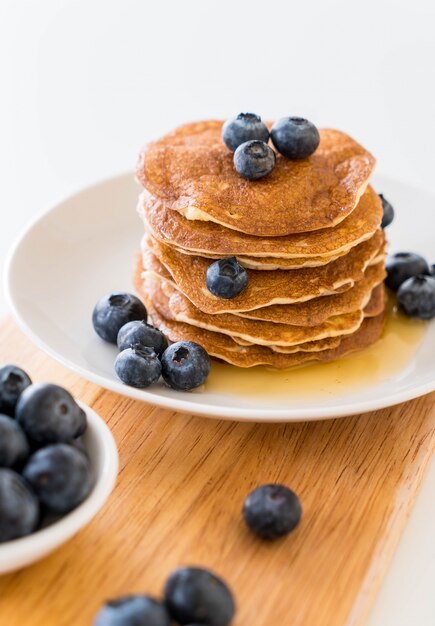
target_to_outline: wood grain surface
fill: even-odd
[[[51,556],[21,572],[0,577],[0,624],[10,626],[88,626],[101,603],[107,598],[133,592],[148,592],[159,595],[168,572],[182,564],[196,564],[210,567],[227,580],[235,594],[238,608],[234,626],[363,626],[435,447],[435,398],[434,394],[386,410],[333,421],[287,425],[234,423],[177,414],[131,400],[101,389],[64,369],[33,346],[10,321],[0,326],[0,362],[15,362],[27,369],[35,381],[52,381],[64,385],[103,416],[113,430],[120,452],[120,472],[117,486],[106,506],[89,526]],[[287,484],[300,495],[305,512],[300,527],[287,538],[274,543],[261,542],[250,534],[240,519],[243,499],[254,486],[275,480]]]

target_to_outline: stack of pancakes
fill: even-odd
[[[148,308],[153,324],[164,332],[171,341],[190,340],[201,344],[209,354],[240,367],[249,367],[261,364],[284,368],[315,360],[329,361],[373,343],[381,334],[384,316],[385,239],[381,229],[382,203],[368,183],[376,162],[371,154],[345,134],[334,130],[320,130],[320,147],[307,159],[292,161],[278,154],[275,168],[269,176],[255,181],[244,180],[233,168],[233,157],[221,140],[222,121],[209,121],[185,125],[146,147],[140,155],[136,175],[145,188],[139,200],[139,213],[145,225],[141,256],[135,276],[135,286]],[[235,257],[248,272],[248,285],[242,293],[231,299],[218,298],[207,290],[206,271],[215,259]]]

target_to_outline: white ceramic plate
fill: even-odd
[[[353,391],[337,391],[317,397],[315,390],[305,396],[260,395],[255,388],[252,395],[222,390],[218,393],[205,390],[193,393],[176,392],[159,384],[145,391],[124,386],[116,377],[113,367],[116,348],[99,340],[91,326],[91,313],[96,300],[106,292],[130,291],[134,258],[143,230],[135,211],[139,189],[129,174],[105,181],[81,192],[51,209],[31,224],[13,248],[7,265],[5,281],[10,306],[21,327],[35,343],[67,367],[102,386],[130,397],[174,410],[237,420],[274,421],[293,421],[332,418],[381,408],[425,394],[435,389],[435,324],[431,324],[411,361],[399,372]],[[394,224],[387,230],[392,250],[415,250],[432,260],[435,206],[435,199],[427,193],[388,179],[374,180],[375,189],[385,193],[395,206],[397,215]]]
[[[0,544],[0,574],[11,572],[27,566],[45,557],[70,539],[80,530],[87,525],[103,506],[114,488],[118,471],[118,454],[116,444],[110,430],[100,416],[84,403],[78,402],[86,413],[88,422],[88,427],[83,437],[83,441],[90,458],[95,480],[94,488],[88,497],[75,509],[63,517],[30,535]]]

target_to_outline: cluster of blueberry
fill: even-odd
[[[126,293],[105,295],[96,304],[92,316],[92,320],[95,331],[105,341],[116,344],[120,351],[115,361],[115,370],[121,381],[130,386],[141,388],[145,388],[156,382],[162,376],[166,384],[177,390],[186,391],[198,387],[204,383],[210,371],[210,359],[207,353],[200,345],[190,341],[181,341],[168,346],[168,342],[163,333],[146,322],[147,314],[145,306],[136,296]]]
[[[150,626],[169,626],[174,623],[191,626],[228,626],[235,615],[235,604],[232,593],[224,581],[208,570],[196,567],[184,567],[176,570],[169,576],[164,589],[164,600],[160,601],[148,595],[134,595],[120,598],[107,602],[95,617],[94,626],[133,626],[139,624]],[[260,538],[270,540],[277,539],[286,535],[296,528],[301,518],[302,511],[299,499],[295,493],[283,485],[269,483],[258,488],[248,495],[243,505],[243,517],[249,528]]]
[[[385,283],[392,291],[396,292],[396,298],[399,306],[406,315],[425,320],[429,320],[435,317],[435,266],[430,267],[425,259],[420,255],[410,252],[400,252],[388,257],[386,265],[387,275]]]
[[[240,113],[237,117],[227,120],[222,128],[222,138],[225,144],[234,154],[234,165],[237,172],[246,179],[253,180],[261,178],[271,173],[275,166],[276,160],[275,151],[268,145],[269,137],[277,151],[288,159],[297,160],[305,158],[314,153],[320,143],[320,136],[316,126],[305,118],[293,116],[280,119],[272,127],[270,132],[259,116],[252,113]]]
[[[33,384],[27,373],[15,365],[4,365],[0,371],[0,542],[6,542],[32,533],[45,522],[48,517],[62,515],[77,507],[89,494],[93,486],[92,469],[80,436],[85,432],[87,425],[86,415],[66,390],[54,384]]]

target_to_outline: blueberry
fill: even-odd
[[[39,520],[39,505],[37,499],[25,482],[17,473],[9,469],[0,469],[0,543],[18,538],[32,533],[37,527]]]
[[[397,292],[397,300],[402,310],[409,316],[425,320],[429,320],[435,317],[435,277],[424,275],[419,275],[410,278],[401,284]]]
[[[207,353],[202,346],[190,341],[180,341],[169,346],[162,355],[162,375],[166,383],[171,387],[178,390],[189,390],[198,387],[204,383],[210,371],[211,365],[210,359]]]
[[[271,138],[274,145],[281,154],[290,159],[303,159],[313,154],[319,145],[320,141],[320,135],[315,125],[306,119],[301,117],[287,117],[279,120],[274,124],[271,130]]]
[[[253,180],[261,178],[271,173],[275,166],[276,158],[274,151],[268,145],[262,141],[256,140],[252,140],[241,144],[236,150],[234,154],[234,165],[237,172],[246,179]]]
[[[97,303],[93,311],[92,320],[95,331],[100,337],[106,341],[116,344],[118,333],[122,326],[131,321],[147,319],[147,312],[145,307],[141,301],[134,295],[126,293],[118,293],[104,296]]]
[[[212,263],[208,268],[206,276],[206,284],[209,291],[214,295],[220,298],[229,299],[236,297],[245,289],[248,283],[248,273],[237,261],[235,257],[218,260]]]
[[[432,264],[430,269],[431,271],[431,276],[435,277],[435,264]]]
[[[160,602],[150,596],[142,595],[136,595],[134,596],[128,596],[108,601],[99,612],[94,619],[93,626],[170,626],[171,620],[168,612],[165,606]]]
[[[71,445],[61,443],[51,445],[40,449],[31,456],[24,468],[23,475],[33,489],[41,504],[53,513],[62,514],[66,513],[77,507],[90,493],[93,485],[92,473],[89,461],[85,455]]]
[[[32,382],[30,378],[24,370],[14,365],[6,365],[0,368],[0,412],[13,416],[18,399],[21,394]]]
[[[381,223],[381,228],[385,229],[388,226],[393,222],[395,213],[393,207],[390,203],[384,196],[384,195],[380,193],[379,196],[381,200],[383,209],[383,215]]]
[[[267,143],[269,139],[269,131],[266,125],[262,122],[260,117],[252,113],[240,113],[237,117],[227,120],[222,127],[222,138],[227,148],[233,152],[243,143],[252,140],[258,140]]]
[[[171,574],[165,585],[164,594],[165,603],[173,619],[183,625],[195,622],[210,626],[227,626],[231,621],[235,612],[235,603],[231,592],[227,585],[218,577],[208,570],[194,567],[184,567],[176,570]]]
[[[16,409],[16,418],[28,437],[37,443],[46,444],[69,441],[81,435],[85,432],[87,424],[86,415],[68,391],[55,384],[40,383],[32,385],[25,390],[20,397]]]
[[[161,331],[148,324],[143,320],[141,321],[131,321],[124,325],[119,331],[117,339],[118,349],[121,351],[131,347],[133,344],[139,344],[146,347],[153,348],[159,358],[168,345],[167,339]]]
[[[387,278],[384,280],[387,286],[394,291],[397,291],[401,284],[413,276],[430,273],[429,267],[425,259],[419,255],[411,252],[399,252],[387,258],[386,264]]]
[[[120,352],[115,361],[115,369],[116,373],[123,383],[130,386],[140,388],[145,388],[156,382],[160,378],[162,367],[160,362],[153,348],[146,347],[136,343],[135,345]]]
[[[273,540],[286,535],[292,531],[298,524],[301,518],[302,512],[300,501],[295,493],[283,485],[277,484],[266,484],[256,489],[248,495],[244,503],[243,510],[243,516],[247,525],[255,534],[264,539]]]
[[[17,422],[9,416],[0,415],[0,467],[12,467],[19,463],[23,462],[28,456],[30,451],[30,447],[26,437],[23,431]]]

